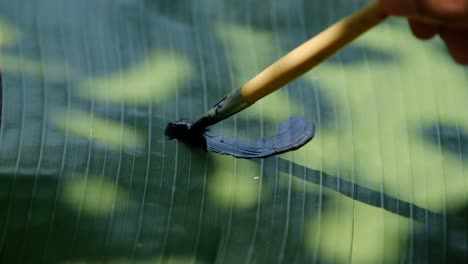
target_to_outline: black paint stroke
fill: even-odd
[[[201,131],[192,129],[192,123],[186,120],[182,120],[169,123],[166,128],[165,135],[170,139],[177,139],[192,146],[199,147],[209,151],[224,155],[230,155],[237,158],[243,158],[247,159],[256,158],[264,158],[298,149],[306,144],[314,137],[315,133],[314,125],[303,117],[296,116],[292,116],[280,124],[277,129],[277,134],[273,136],[259,139],[255,142],[248,142],[242,141],[236,138],[226,138],[213,134],[209,130]]]
[[[253,143],[242,141],[236,138],[232,138],[226,139],[209,132],[205,132],[204,136],[206,140],[206,146],[207,150],[213,152],[225,155],[230,155],[239,158],[264,158],[298,149],[310,141],[313,137],[315,133],[314,125],[302,117],[297,116],[293,116],[280,124],[277,129],[277,134],[271,137],[262,138]]]
[[[376,207],[381,208],[394,214],[415,220],[422,223],[428,223],[433,224],[442,223],[444,216],[425,208],[423,208],[409,202],[404,201],[381,192],[357,184],[332,175],[327,174],[321,171],[311,169],[288,160],[280,158],[266,160],[265,163],[277,163],[277,166],[269,166],[272,164],[265,164],[266,173],[276,173],[276,170],[289,174],[314,184],[320,185],[328,189],[339,193],[357,201]],[[260,163],[259,159],[254,161]]]

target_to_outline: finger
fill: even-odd
[[[448,19],[461,18],[468,22],[468,17],[466,17],[468,14],[468,0],[408,0],[410,1],[414,1],[417,10],[420,15],[426,16],[443,19]],[[401,1],[403,0],[396,0]]]
[[[463,65],[468,65],[468,29],[458,29],[448,28],[442,30],[439,34],[445,43],[451,55],[456,62]]]
[[[440,25],[423,23],[415,20],[410,20],[409,22],[411,30],[416,37],[423,40],[431,39],[433,37],[439,32],[439,26]]]
[[[429,23],[444,24],[454,24],[460,26],[468,26],[468,0],[380,0],[381,6],[389,15],[402,16]]]
[[[416,4],[413,0],[380,0],[381,7],[385,10],[388,14],[398,16],[403,16],[414,15],[418,13],[418,10]]]

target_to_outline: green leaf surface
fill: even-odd
[[[213,127],[214,132],[249,140],[272,135],[280,122],[292,115],[301,115],[315,123],[317,134],[312,141],[297,151],[261,160],[242,160],[210,153],[165,138],[164,130],[167,123],[183,118],[196,119],[228,93],[237,88],[288,51],[363,5],[366,1],[324,0],[260,0],[256,1],[214,0],[103,0],[99,1],[43,0],[0,0],[2,111],[0,144],[0,263],[351,263],[464,263],[468,261],[467,173],[464,167],[468,159],[468,116],[465,110],[468,99],[468,75],[466,69],[453,63],[439,39],[424,43],[414,39],[403,21],[391,17],[312,71],[241,113]]]

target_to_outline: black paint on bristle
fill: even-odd
[[[204,134],[206,131],[206,129],[198,130],[200,129],[192,129],[193,122],[186,120],[181,120],[174,122],[170,122],[167,126],[165,130],[165,135],[170,139],[176,139],[193,146],[200,147],[206,150],[207,146],[206,140]]]

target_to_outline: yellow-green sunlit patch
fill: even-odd
[[[19,34],[16,28],[4,19],[0,17],[0,44],[3,45],[8,45],[13,43],[18,39],[19,35]]]
[[[369,206],[345,197],[333,201],[334,205],[329,208],[337,208],[340,210],[327,210],[322,214],[320,218],[315,218],[308,223],[305,234],[305,247],[312,254],[318,247],[318,252],[323,259],[338,263],[392,263],[397,262],[399,256],[399,252],[406,247],[404,236],[408,234],[411,229],[410,225],[411,221],[407,219],[382,210],[378,208]]]
[[[258,202],[259,188],[259,168],[252,162],[245,160],[236,160],[230,157],[217,155],[213,155],[214,169],[209,182],[209,192],[212,202],[222,207],[228,208],[232,207],[237,208],[250,208],[255,206]]]
[[[78,94],[87,98],[114,103],[129,102],[127,103],[146,104],[160,102],[166,99],[189,80],[192,72],[192,67],[189,61],[184,57],[168,52],[157,51],[152,54],[148,55],[146,59],[139,64],[135,65],[128,69],[105,76],[84,81],[80,86],[78,90]]]
[[[128,196],[127,192],[108,179],[95,176],[75,176],[75,177],[67,179],[63,188],[63,196],[64,202],[71,206],[73,208],[89,215],[96,216],[105,216],[116,210],[124,209],[126,207],[128,200]]]
[[[68,112],[66,110],[62,111],[58,111],[53,117],[54,125],[63,131],[68,132],[73,135],[81,138],[88,139],[95,142],[117,150],[121,148],[128,149],[143,148],[146,143],[145,137],[138,131],[136,129],[112,120],[104,119],[98,116],[93,115],[89,113],[78,111],[72,111]]]
[[[67,71],[68,67],[65,65],[50,63],[45,63],[28,59],[21,57],[5,54],[3,54],[1,59],[2,63],[1,67],[2,71],[9,73],[18,74],[20,73],[23,74],[41,76],[46,79],[52,80],[56,81],[65,80],[65,78],[70,77]]]
[[[335,261],[337,263],[384,263],[397,261],[400,250],[405,249],[405,241],[410,233],[412,220],[392,214],[379,208],[362,203],[328,189],[306,181],[297,177],[281,173],[279,180],[280,186],[284,188],[289,187],[296,191],[322,193],[328,198],[321,216],[310,219],[306,229],[305,247],[310,254],[314,254],[316,249],[325,260]]]
[[[218,25],[215,29],[215,33],[224,43],[227,47],[227,52],[233,68],[235,86],[239,87],[275,61],[280,58],[282,53],[277,42],[271,33],[252,29],[251,27],[247,27],[232,25]],[[264,118],[274,121],[281,121],[286,119],[293,114],[297,114],[301,112],[300,108],[296,102],[289,100],[286,90],[283,89],[275,92],[264,98],[255,104],[248,110],[239,114],[244,115],[257,115],[262,114]]]

